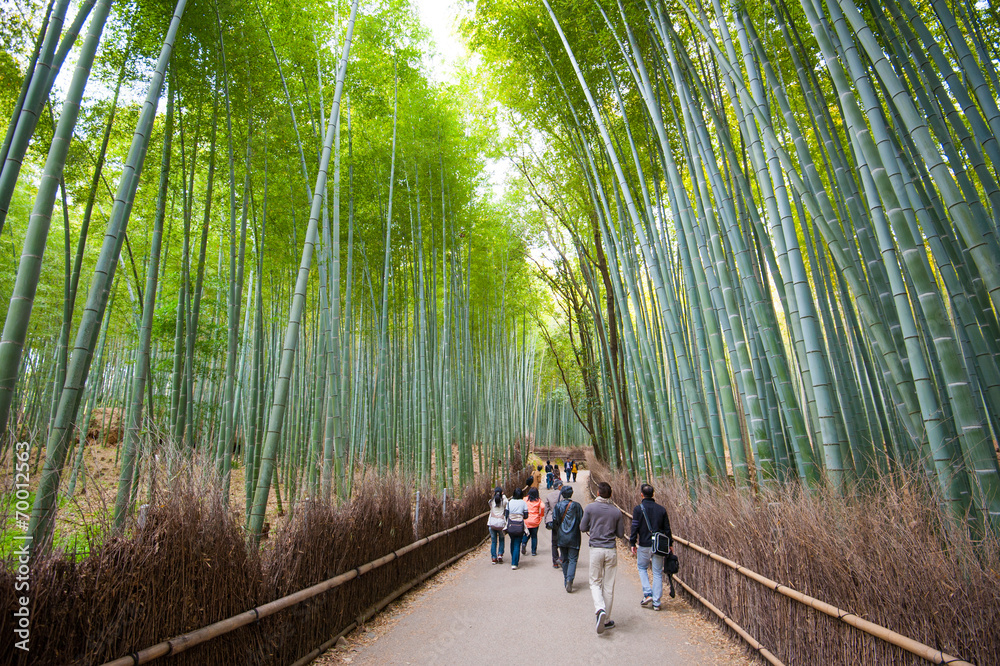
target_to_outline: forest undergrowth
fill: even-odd
[[[751,494],[718,484],[704,484],[694,496],[679,479],[654,479],[655,500],[667,507],[673,533],[773,580],[911,638],[975,664],[996,664],[1000,643],[1000,542],[994,534],[974,541],[967,528],[943,513],[930,485],[917,476],[901,473],[837,494],[824,487],[805,491],[798,485],[774,486]],[[786,664],[850,663],[923,664],[921,659],[773,591],[698,552],[675,542],[680,568],[679,577],[735,621]],[[590,455],[591,479],[612,484],[614,502],[629,512],[640,501],[639,484],[623,473],[614,473]],[[710,619],[718,619],[694,599],[688,599]]]

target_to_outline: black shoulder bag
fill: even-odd
[[[640,503],[639,507],[642,512],[647,528],[651,534],[652,542],[652,550],[653,554],[666,556],[669,554],[670,540],[666,534],[662,532],[653,531],[649,522],[644,506]],[[671,573],[676,573],[676,571],[672,571]],[[672,558],[676,561],[676,557]]]

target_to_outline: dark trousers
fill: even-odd
[[[533,555],[537,555],[538,527],[528,527],[528,532],[525,536],[525,547],[530,537],[531,553]]]
[[[560,547],[560,553],[562,557],[562,568],[564,575],[564,582],[572,582],[575,577],[576,570],[579,553],[580,548]]]
[[[512,566],[518,566],[521,553],[521,546],[522,540],[526,537],[523,534],[518,536],[510,535],[511,547],[511,562]]]
[[[559,564],[559,548],[556,542],[556,535],[554,530],[552,530],[551,549],[552,561],[553,565]]]

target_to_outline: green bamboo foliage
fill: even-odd
[[[323,145],[323,151],[313,194],[308,228],[295,290],[295,295],[282,349],[281,362],[262,453],[260,470],[248,527],[253,538],[259,538],[263,527],[265,510],[269,493],[288,392],[288,386],[298,342],[299,324],[304,306],[306,286],[317,236],[317,229],[326,190],[326,174],[330,159],[347,66],[358,3],[354,0],[347,25],[343,50],[337,76],[337,86]]]
[[[350,14],[317,24],[317,30],[344,30],[339,60],[331,53],[329,35],[317,34],[306,50],[283,24],[283,9],[265,2],[254,16],[241,16],[224,3],[181,24],[184,2],[175,7],[147,91],[130,144],[115,125],[134,111],[116,90],[129,88],[146,43],[101,43],[102,15],[114,27],[150,19],[143,7],[121,14],[98,0],[68,98],[52,108],[56,139],[46,147],[51,165],[36,165],[41,185],[28,225],[13,206],[7,235],[26,234],[18,276],[18,295],[34,294],[34,317],[7,316],[13,372],[3,454],[16,436],[33,440],[39,488],[30,528],[37,546],[58,539],[56,494],[90,493],[93,435],[110,444],[120,423],[123,436],[113,453],[119,474],[113,521],[123,531],[160,481],[204,465],[221,496],[242,512],[254,540],[277,512],[293,514],[305,499],[349,499],[354,481],[369,474],[403,473],[419,485],[458,495],[480,472],[502,476],[512,460],[543,440],[568,444],[585,431],[563,404],[539,410],[546,359],[526,317],[535,289],[524,269],[524,233],[500,206],[479,195],[477,167],[489,140],[466,128],[462,113],[419,73],[414,49],[393,47],[401,27],[377,12],[366,16],[355,1]],[[659,409],[658,436],[676,427],[663,403],[671,379],[653,362],[642,368],[658,385],[643,395]],[[65,235],[45,265],[42,256],[57,189],[62,189]],[[102,89],[82,91],[88,77],[106,72],[118,79],[110,106]],[[63,46],[38,41],[38,67],[58,67]],[[141,175],[150,141],[163,141],[160,171]],[[661,344],[656,314],[639,334],[648,350]],[[368,38],[355,48],[371,49],[347,66],[355,22]],[[108,217],[99,255],[88,228],[94,217]],[[663,469],[678,464],[661,442],[650,454]],[[172,74],[164,116],[155,117],[168,64]],[[244,41],[262,46],[266,38],[273,60],[250,57]],[[75,312],[78,279],[91,274],[84,307]],[[57,266],[58,308],[51,306],[50,267]],[[110,211],[104,179],[120,178]],[[311,118],[314,131],[300,134],[297,118]],[[634,416],[619,400],[614,419]],[[393,95],[393,128],[389,129],[389,95]],[[590,401],[600,400],[595,382]]]
[[[59,0],[50,10],[41,34],[40,50],[34,58],[19,99],[14,111],[0,156],[3,160],[0,172],[0,232],[2,232],[16,184],[27,149],[53,85],[63,63],[94,5],[93,0],[82,3],[74,20],[63,35],[62,30],[69,4],[69,0]],[[98,40],[102,31],[107,14],[105,9],[104,17],[92,22],[92,32],[96,31]],[[89,75],[89,63],[84,66],[84,72]],[[90,45],[96,49],[96,42]]]
[[[45,468],[42,474],[33,508],[29,529],[34,547],[49,540],[52,535],[54,503],[69,444],[71,427],[79,406],[107,302],[117,262],[120,255],[131,206],[148,145],[158,100],[182,14],[186,4],[185,0],[180,0],[175,8],[139,120],[127,163],[120,181],[98,265],[91,284],[86,309],[78,329],[74,351],[71,358],[54,425],[48,437]]]
[[[114,517],[115,527],[121,529],[128,514],[137,477],[136,470],[136,460],[140,444],[140,433],[146,384],[149,379],[151,332],[159,275],[161,250],[164,222],[166,215],[174,116],[174,96],[171,88],[168,97],[157,203],[143,303],[138,352],[132,381],[130,405],[120,468],[119,484]]]
[[[11,298],[0,344],[0,432],[6,428],[13,391],[38,282],[56,194],[64,169],[81,102],[104,26],[110,10],[110,2],[100,2],[89,28],[50,148],[41,182],[29,223],[18,269],[14,293]],[[19,158],[14,166],[4,165],[4,177],[20,165]],[[26,104],[31,104],[33,99],[30,88]],[[14,164],[14,158],[8,154],[8,162]],[[43,72],[39,70],[35,78],[43,77]],[[52,25],[47,36],[56,28]],[[72,301],[67,293],[67,302]]]
[[[621,425],[601,430],[598,455],[639,475],[674,471],[692,482],[731,475],[738,486],[759,485],[797,476],[806,486],[825,482],[841,488],[902,466],[920,468],[938,483],[945,503],[977,529],[997,525],[997,293],[997,108],[992,69],[969,30],[981,10],[933,3],[933,13],[904,0],[887,3],[805,0],[793,7],[780,0],[760,6],[711,2],[594,3],[589,9],[543,0],[542,7],[479,7],[469,34],[496,60],[520,64],[496,69],[501,87],[520,75],[548,95],[531,94],[511,102],[553,138],[549,155],[524,169],[529,178],[549,179],[555,196],[531,182],[540,210],[575,240],[563,270],[584,284],[593,333],[585,346],[600,357],[599,399],[577,414],[576,427],[598,416]],[[566,432],[558,406],[573,402],[555,395],[543,401],[541,433]],[[553,160],[575,165],[565,173],[551,173]]]

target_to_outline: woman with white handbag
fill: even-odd
[[[503,493],[502,487],[498,486],[494,490],[493,497],[489,502],[489,508],[490,514],[487,522],[491,538],[491,556],[493,564],[502,563],[503,559],[505,540],[504,532],[506,528],[508,499]]]

